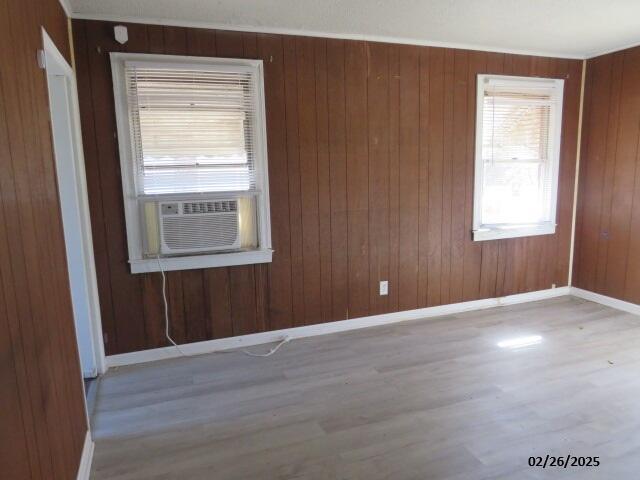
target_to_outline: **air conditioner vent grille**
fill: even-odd
[[[222,199],[220,200],[198,200],[170,202],[161,202],[158,209],[161,245],[161,254],[183,254],[240,249],[240,232],[238,199]]]
[[[188,217],[184,216],[166,217],[164,221],[164,242],[171,250],[199,249],[215,249],[233,246],[236,242],[238,237],[238,222],[235,214],[221,214],[214,216],[198,216]]]
[[[220,213],[227,212],[237,212],[237,201],[233,200],[227,200],[223,201],[214,201],[192,202],[183,202],[183,214],[187,215],[192,214]]]

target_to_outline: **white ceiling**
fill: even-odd
[[[345,38],[355,38],[432,45],[443,45],[475,49],[583,58],[640,44],[640,0],[323,0],[68,0],[74,17],[138,21],[176,25],[193,25],[264,32],[294,33]]]

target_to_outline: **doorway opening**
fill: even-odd
[[[105,372],[104,350],[102,339],[99,305],[88,202],[80,128],[80,121],[75,76],[72,68],[43,29],[43,53],[41,61],[46,72],[51,118],[51,127],[61,210],[76,334],[82,374],[85,379],[92,379]]]

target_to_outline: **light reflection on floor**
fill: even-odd
[[[532,335],[526,336],[512,338],[501,341],[497,345],[502,348],[515,349],[521,348],[538,344],[542,343],[542,336],[538,335]]]

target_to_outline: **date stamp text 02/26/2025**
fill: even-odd
[[[576,456],[569,454],[561,456],[553,456],[548,454],[545,456],[532,456],[528,458],[528,465],[532,467],[551,468],[585,467],[598,467],[600,464],[600,458],[597,456]]]

